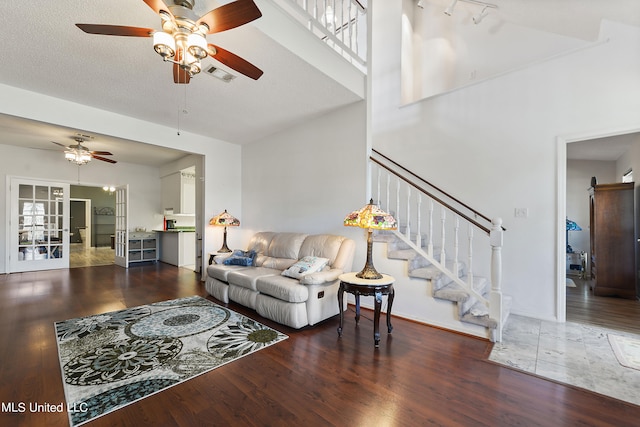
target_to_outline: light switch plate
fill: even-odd
[[[515,208],[514,211],[514,216],[517,218],[527,218],[528,216],[528,208]]]

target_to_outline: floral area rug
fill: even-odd
[[[59,356],[69,417],[71,426],[78,426],[134,402],[288,338],[286,335],[199,296],[194,296],[55,323]]]

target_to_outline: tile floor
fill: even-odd
[[[115,258],[115,251],[109,247],[93,247],[87,248],[81,243],[70,244],[69,259],[69,264],[70,268],[90,266],[105,265],[114,264]]]
[[[573,385],[635,404],[640,406],[640,371],[620,365],[611,347],[607,335],[611,333],[640,339],[640,335],[588,325],[569,322],[561,323],[511,315],[503,332],[503,342],[495,344],[489,359],[495,362],[557,381]]]

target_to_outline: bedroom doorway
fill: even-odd
[[[594,136],[588,135],[570,140],[559,138],[558,153],[559,200],[558,231],[558,312],[564,316],[558,316],[559,320],[599,326],[638,333],[638,319],[640,319],[640,301],[611,297],[594,296],[592,291],[591,266],[589,189],[592,177],[596,177],[597,184],[622,182],[624,173],[631,168],[626,164],[635,162],[634,154],[640,147],[640,134],[637,129],[628,132]],[[584,275],[572,270],[575,255],[583,252],[586,261]],[[640,200],[640,187],[636,186],[635,202],[637,207]],[[636,228],[640,227],[640,216],[636,216]],[[569,222],[575,223],[579,229],[568,226]],[[567,245],[571,246],[573,253],[568,253]],[[636,257],[639,252],[636,246]]]

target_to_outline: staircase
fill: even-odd
[[[389,259],[401,260],[407,263],[407,273],[410,278],[428,281],[431,287],[431,296],[437,299],[450,301],[458,306],[456,312],[459,321],[485,327],[492,342],[499,342],[502,338],[502,332],[510,311],[511,298],[501,293],[501,250],[504,229],[500,218],[490,220],[375,150],[371,157],[373,194],[381,208],[393,214],[400,225],[399,229],[394,231],[378,231],[374,233],[374,241],[387,243],[387,255]],[[474,273],[474,264],[479,260],[485,275]],[[466,239],[461,239],[462,229],[467,229]]]

